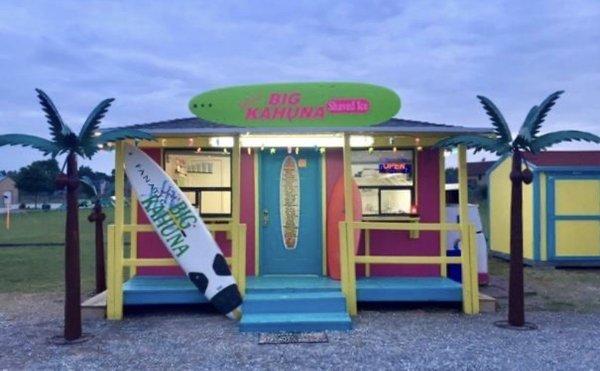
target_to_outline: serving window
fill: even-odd
[[[381,149],[372,151],[364,150],[352,150],[352,174],[361,194],[362,206],[362,215],[367,216],[390,216],[411,214],[415,196],[414,165],[415,152],[411,150],[394,150]]]
[[[197,206],[202,217],[231,217],[231,157],[229,153],[208,151],[198,152],[191,150],[164,150],[164,168],[167,173],[181,189],[192,205]]]

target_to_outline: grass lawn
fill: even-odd
[[[42,246],[38,247],[21,246],[17,247],[0,247],[0,283],[0,292],[29,292],[64,291],[64,246]],[[39,244],[64,243],[65,211],[60,210],[54,211],[27,211],[11,214],[11,227],[8,231],[4,229],[0,230],[0,244],[7,244],[14,243],[18,244],[31,243]],[[82,292],[92,292],[94,285],[94,225],[86,220],[90,209],[80,209],[80,235]],[[107,216],[105,225],[111,223],[113,219],[113,210],[108,208],[105,212]]]
[[[550,267],[525,267],[526,307],[529,310],[547,310],[551,311],[570,310],[581,312],[600,312],[600,269],[557,269]],[[509,273],[509,263],[500,259],[489,257],[489,272],[491,276],[501,277],[508,281]],[[500,303],[506,302],[506,298],[499,298]]]

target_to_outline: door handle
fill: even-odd
[[[268,226],[270,218],[269,214],[269,210],[268,209],[264,209],[263,212],[263,227],[264,227]]]

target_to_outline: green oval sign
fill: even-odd
[[[217,123],[248,127],[281,127],[368,126],[383,122],[393,117],[400,110],[400,99],[396,93],[389,89],[375,85],[359,83],[285,83],[281,84],[268,84],[232,87],[213,90],[195,96],[189,103],[190,110],[201,119]]]

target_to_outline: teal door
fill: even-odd
[[[260,256],[260,274],[322,274],[322,232],[321,169],[321,154],[314,150],[300,151],[299,155],[287,153],[286,149],[279,149],[273,154],[266,150],[259,153],[259,174],[260,194],[259,206]]]

